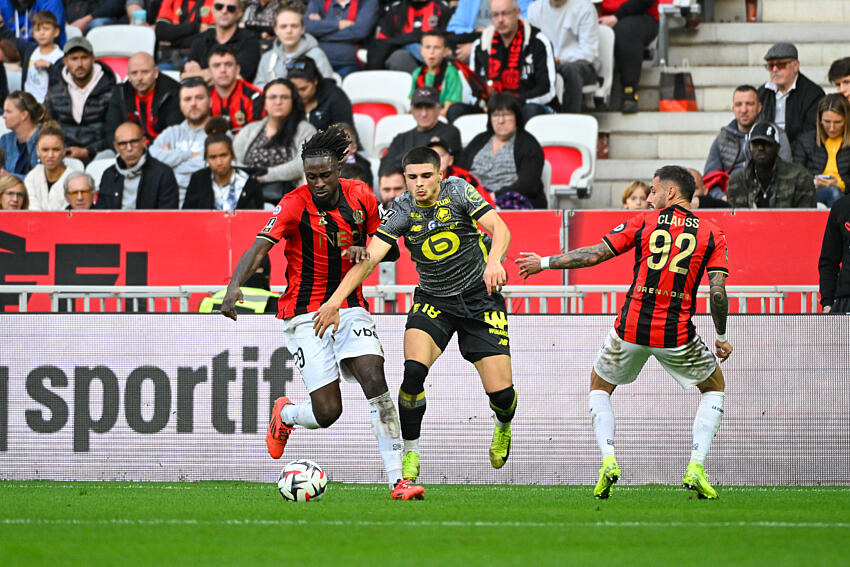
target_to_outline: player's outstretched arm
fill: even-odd
[[[237,264],[221,306],[221,313],[225,316],[237,321],[237,313],[235,307],[236,301],[241,302],[243,298],[240,288],[243,283],[257,270],[263,258],[269,251],[272,247],[273,243],[263,238],[257,238],[254,243],[243,255]]]
[[[545,269],[572,269],[593,266],[614,257],[614,253],[604,242],[593,246],[588,246],[576,249],[563,254],[541,257],[535,253],[520,252],[521,258],[514,261],[520,266],[520,274],[526,279],[531,275],[538,273]]]
[[[313,316],[315,334],[321,338],[329,327],[333,325],[333,332],[337,332],[339,325],[339,309],[346,298],[358,288],[391,249],[391,245],[379,238],[371,238],[364,257],[349,270],[329,300],[320,306]]]
[[[492,238],[491,248],[483,276],[488,294],[499,291],[507,282],[507,275],[502,263],[507,253],[511,239],[511,235],[507,226],[495,210],[490,210],[478,220],[478,224],[491,234]]]
[[[726,338],[726,326],[729,306],[727,293],[725,288],[726,274],[722,272],[709,272],[710,292],[710,299],[709,304],[714,323],[717,336],[715,343],[716,351],[715,353],[722,363],[725,361],[733,351],[733,347]]]

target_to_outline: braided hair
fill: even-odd
[[[317,131],[313,136],[302,145],[301,158],[305,159],[309,157],[320,157],[329,156],[340,162],[345,158],[351,138],[342,125],[337,123],[330,126],[326,129]]]

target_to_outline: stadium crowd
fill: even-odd
[[[27,208],[34,210],[81,209],[269,208],[304,180],[298,149],[316,130],[343,122],[354,134],[344,173],[367,182],[381,196],[381,181],[396,177],[403,153],[417,145],[432,145],[444,155],[443,175],[461,175],[500,209],[546,208],[543,147],[523,126],[533,116],[591,111],[596,102],[582,88],[601,83],[600,27],[613,28],[617,110],[634,114],[644,50],[658,34],[658,0],[309,0],[112,0],[106,1],[0,0],[0,46],[4,60],[0,81],[6,132],[0,139],[4,175],[16,176],[24,185],[6,181],[7,192],[26,196],[0,199],[0,209]],[[829,207],[844,195],[850,175],[850,136],[847,116],[850,93],[850,57],[833,62],[828,77],[840,93],[828,95],[801,72],[796,46],[778,42],[764,55],[768,76],[731,92],[733,117],[707,150],[704,170],[696,178],[695,207]],[[410,73],[410,109],[416,127],[396,134],[376,168],[359,151],[352,103],[340,80],[363,69],[391,69]],[[152,27],[156,37],[155,53],[136,52],[126,63],[126,80],[97,57],[90,41],[66,29],[87,30],[120,22]],[[486,128],[463,147],[455,119],[486,112]],[[623,207],[645,208],[647,189],[636,180],[623,190]],[[20,89],[8,92],[6,72],[20,72]],[[218,167],[210,161],[210,146],[222,160]],[[88,171],[89,176],[72,176],[73,171]]]

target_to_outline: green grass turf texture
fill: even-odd
[[[627,567],[642,565],[850,565],[850,488],[801,488],[719,487],[719,501],[698,500],[693,492],[670,486],[615,487],[608,501],[593,500],[590,486],[427,486],[426,501],[392,502],[385,486],[330,484],[322,501],[303,503],[283,502],[275,485],[233,482],[155,483],[0,482],[0,566],[25,565],[276,565],[525,565],[616,565]]]

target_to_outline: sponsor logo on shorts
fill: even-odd
[[[362,328],[353,330],[355,336],[360,337],[373,337],[378,338],[376,331],[372,329],[366,328]]]

